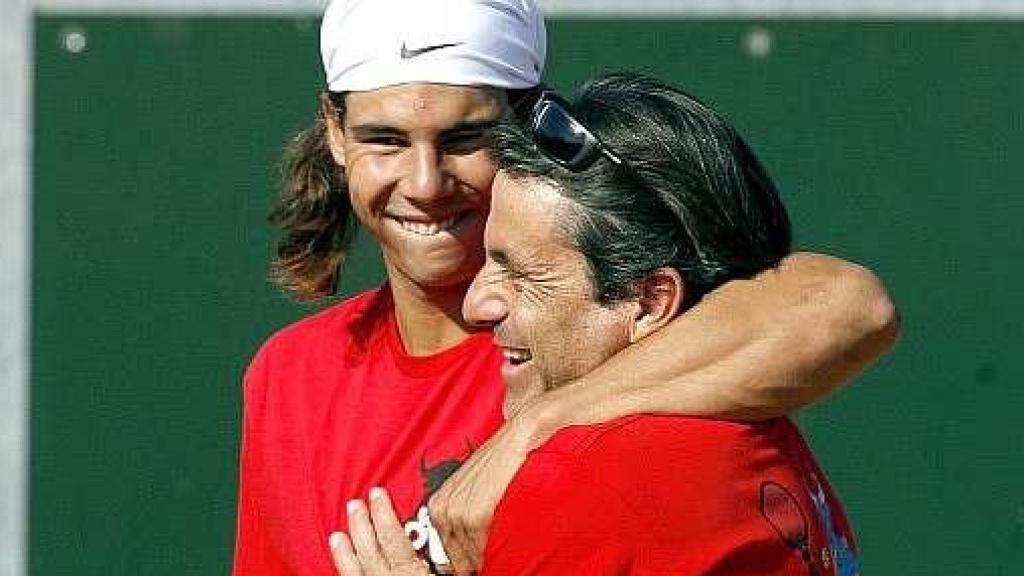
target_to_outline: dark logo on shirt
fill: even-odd
[[[427,467],[425,460],[421,461],[420,470],[420,474],[424,481],[424,499],[423,504],[425,504],[431,495],[438,490],[441,486],[450,476],[456,472],[463,462],[459,460],[455,459],[444,460],[432,467]]]
[[[423,54],[446,48],[454,47],[462,44],[460,43],[450,43],[433,45],[415,49],[408,49],[404,42],[400,51],[400,55],[403,60],[414,58]]]
[[[440,536],[434,527],[427,506],[430,495],[437,491],[441,486],[461,465],[462,461],[455,459],[442,460],[433,466],[428,467],[424,458],[420,465],[420,473],[424,483],[424,497],[415,517],[405,522],[404,528],[415,550],[422,553],[424,558],[432,568],[439,566],[448,566],[449,560],[442,544]],[[430,573],[441,573],[433,568]],[[470,452],[473,450],[470,444]]]

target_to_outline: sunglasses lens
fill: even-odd
[[[554,102],[545,102],[535,116],[533,125],[534,137],[539,148],[556,160],[566,165],[571,166],[577,163],[587,148],[588,135],[585,129],[581,126],[558,104]]]

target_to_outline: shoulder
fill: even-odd
[[[270,336],[261,348],[260,353],[265,350],[269,352],[298,345],[302,345],[326,337],[330,339],[344,338],[350,335],[353,325],[373,314],[390,309],[384,289],[375,289],[358,294],[301,319],[280,329]]]
[[[736,475],[749,476],[743,469],[737,446],[759,433],[756,426],[679,417],[632,416],[601,424],[566,428],[531,453],[498,505],[487,547],[493,565],[533,566],[540,563],[571,567],[563,573],[578,573],[587,562],[606,562],[661,567],[674,566],[684,551],[710,543],[710,536],[732,528],[739,516],[729,508],[737,498]]]
[[[785,419],[752,424],[672,416],[643,415],[624,418],[600,425],[579,427],[563,431],[537,452],[536,461],[558,461],[563,475],[572,477],[575,497],[616,499],[634,514],[648,522],[668,521],[675,523],[687,518],[708,522],[710,517],[733,518],[744,499],[755,498],[763,481],[775,479],[788,485],[799,475],[789,448],[795,428]]]
[[[276,358],[287,358],[294,359],[316,354],[316,350],[327,349],[337,350],[344,348],[354,335],[354,330],[359,323],[367,320],[369,315],[379,316],[382,308],[387,309],[385,289],[375,289],[358,294],[301,319],[278,330],[269,337],[257,351],[250,365],[250,371],[269,363]]]
[[[541,557],[553,563],[569,548],[583,558],[593,558],[592,550],[619,550],[617,560],[627,559],[631,566],[650,567],[658,573],[704,573],[725,567],[757,567],[762,574],[796,573],[802,562],[797,550],[788,546],[775,525],[789,525],[792,518],[808,520],[810,508],[802,480],[801,461],[806,456],[798,430],[786,419],[750,424],[670,416],[633,416],[602,424],[565,429],[531,454],[496,511],[493,532],[500,537],[491,550],[499,557]],[[541,542],[524,551],[518,548],[538,534]],[[783,489],[783,497],[765,487]]]
[[[752,448],[769,446],[780,440],[779,433],[789,425],[787,420],[780,419],[759,423],[746,423],[678,416],[636,415],[594,425],[569,427],[558,433],[538,451],[589,462],[623,466],[635,459],[644,459],[653,452],[659,453],[662,461],[693,457],[730,458],[736,455],[736,449],[746,447]],[[725,452],[716,449],[726,445],[732,446],[733,450]],[[605,457],[612,455],[616,457],[610,460]]]
[[[784,460],[784,435],[778,435],[779,427],[788,425],[784,419],[757,424],[751,424],[673,416],[640,415],[622,418],[601,424],[569,427],[559,432],[542,446],[531,452],[515,482],[534,489],[545,488],[552,494],[560,486],[593,486],[606,496],[617,493],[623,501],[632,502],[662,495],[677,500],[684,485],[691,493],[703,485],[720,485],[722,481],[733,481],[756,474],[769,457],[779,464]],[[574,498],[584,497],[591,492],[574,490]]]
[[[299,402],[304,398],[315,401],[319,393],[344,366],[347,353],[351,353],[355,344],[361,337],[359,327],[378,324],[387,316],[380,313],[381,304],[386,304],[385,289],[378,289],[359,294],[293,323],[279,330],[267,339],[254,355],[244,374],[244,401],[247,419],[268,402],[268,398],[286,390],[288,398]]]
[[[494,525],[504,536],[492,550],[499,552],[499,543],[510,549],[515,534],[542,534],[544,540],[572,547],[585,556],[588,549],[624,546],[620,555],[640,565],[697,573],[696,566],[710,565],[755,541],[760,554],[787,556],[789,550],[779,546],[769,524],[764,522],[759,512],[761,484],[780,473],[791,486],[795,471],[785,453],[785,439],[778,431],[787,425],[785,420],[750,424],[681,417],[644,415],[628,417],[602,424],[565,429],[531,454],[496,511]],[[547,545],[557,557],[555,545]]]

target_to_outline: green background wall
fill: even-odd
[[[232,549],[241,372],[257,346],[273,329],[311,310],[285,301],[264,279],[272,238],[264,217],[273,195],[279,149],[288,136],[312,117],[320,78],[315,19],[130,19],[41,16],[36,18],[30,564],[31,575],[202,575],[226,573]],[[678,82],[718,106],[747,134],[783,189],[802,246],[863,262],[885,279],[905,316],[904,338],[896,351],[834,399],[803,414],[800,419],[857,525],[864,574],[1015,575],[1024,561],[1024,466],[1021,269],[1024,252],[1024,103],[1024,26],[1018,23],[917,22],[551,21],[549,80],[564,90],[602,69],[641,69]],[[346,293],[374,284],[380,270],[373,248],[363,245],[344,283]],[[770,53],[755,58],[743,46],[752,29],[762,29],[774,39]],[[77,31],[89,39],[84,52],[68,52],[62,40]]]

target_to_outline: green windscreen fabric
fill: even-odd
[[[233,546],[241,374],[258,345],[276,328],[318,308],[291,303],[266,281],[274,233],[265,218],[274,196],[282,145],[313,118],[320,79],[315,19],[36,17],[31,416],[30,574],[205,575],[227,573]],[[919,22],[552,20],[548,79],[567,92],[594,72],[638,69],[680,84],[726,113],[749,139],[778,183],[793,217],[799,246],[864,263],[883,277],[901,308],[906,328],[898,348],[838,396],[801,414],[800,421],[856,525],[863,574],[1010,575],[1024,560],[1024,436],[1021,431],[1024,371],[1017,355],[1022,348],[1023,174],[1019,169],[1024,143],[1024,28],[1018,23]],[[342,284],[344,294],[373,286],[382,276],[374,245],[361,239]]]

